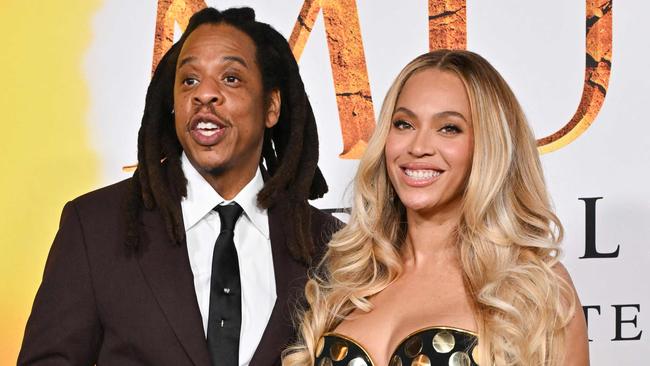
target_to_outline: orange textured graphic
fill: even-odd
[[[429,24],[429,50],[444,49],[466,49],[467,38],[466,23],[467,19],[466,12],[466,0],[429,0],[429,14],[428,18]]]
[[[297,60],[301,55],[317,16],[322,8],[338,108],[343,141],[343,151],[339,157],[346,159],[358,159],[362,154],[375,126],[373,107],[358,14],[355,0],[306,0],[302,8],[289,41]]]
[[[308,39],[321,8],[321,0],[305,0],[289,40],[290,45],[295,58],[299,60],[301,56]]]
[[[152,74],[155,69],[162,56],[170,49],[173,44],[174,34],[174,24],[177,22],[183,31],[185,29],[192,14],[201,9],[207,6],[203,0],[158,0],[157,15],[152,67]]]
[[[575,114],[567,124],[554,133],[538,140],[538,145],[542,152],[550,152],[565,146],[574,140],[588,128],[593,123],[603,104],[605,99],[611,72],[612,50],[612,0],[586,0],[586,54],[585,75],[582,96]]]

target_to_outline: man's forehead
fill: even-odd
[[[238,62],[244,61],[244,66],[255,62],[256,47],[253,41],[246,33],[231,25],[224,23],[216,24],[205,24],[198,27],[190,34],[184,43],[180,53],[178,67],[187,58],[189,62],[196,61],[199,54],[203,57],[213,57],[225,62],[233,61]]]

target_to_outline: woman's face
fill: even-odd
[[[407,209],[425,215],[449,212],[459,208],[462,194],[471,168],[473,152],[473,133],[469,100],[463,83],[456,75],[450,72],[430,68],[419,71],[411,76],[403,87],[393,112],[390,129],[385,146],[385,158],[389,177],[398,196]]]

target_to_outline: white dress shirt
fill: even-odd
[[[204,333],[207,334],[213,249],[220,230],[220,218],[213,208],[220,204],[226,204],[235,201],[242,207],[243,212],[234,229],[234,242],[238,256],[242,293],[242,318],[239,348],[239,366],[248,365],[260,341],[269,319],[276,300],[276,289],[269,231],[267,210],[259,208],[256,201],[257,194],[263,186],[263,180],[259,168],[253,179],[230,201],[223,199],[189,162],[184,152],[182,158],[182,168],[187,180],[187,197],[181,201],[181,205],[187,241],[187,247],[194,280],[195,291],[203,322]]]

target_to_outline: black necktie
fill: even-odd
[[[233,241],[235,224],[242,212],[242,208],[236,203],[224,206],[218,206],[214,209],[219,213],[221,224],[221,230],[216,242],[213,253],[207,338],[208,347],[211,355],[212,365],[227,366],[238,366],[239,342],[241,323],[241,287],[237,252]]]

